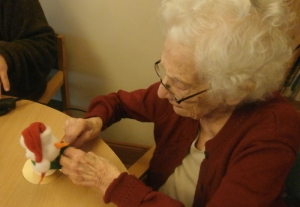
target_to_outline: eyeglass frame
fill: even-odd
[[[163,77],[160,77],[158,70],[159,70],[159,66],[157,65],[162,61],[160,60],[159,60],[154,63],[154,68],[156,73],[160,79],[160,81],[162,85],[175,101],[175,102],[179,104],[184,101],[196,96],[205,92],[209,90],[210,90],[210,88],[196,93],[188,96],[186,97],[184,97],[178,100],[175,96],[168,88],[169,88],[171,87],[163,83],[162,78]]]

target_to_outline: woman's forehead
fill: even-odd
[[[161,65],[163,66],[166,71],[166,73],[169,77],[178,79],[181,78],[185,83],[186,81],[190,82],[193,77],[198,76],[198,71],[197,73],[195,62],[193,49],[190,48],[174,42],[167,40],[166,41],[163,50],[161,60]]]
[[[165,54],[173,56],[177,59],[181,58],[183,59],[187,59],[189,56],[192,60],[194,57],[194,48],[186,46],[176,42],[172,41],[168,39],[167,39],[164,44],[163,49],[163,54]]]

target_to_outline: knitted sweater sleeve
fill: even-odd
[[[154,206],[159,207],[183,207],[184,205],[180,202],[171,198],[164,194],[157,192],[153,191],[142,182],[135,177],[124,172],[118,178],[113,181],[107,190],[104,197],[104,202],[107,203],[111,202],[115,203],[118,207],[150,207]]]
[[[169,103],[158,98],[157,94],[157,90],[159,86],[159,83],[155,83],[146,89],[140,89],[132,92],[128,92],[120,90],[116,93],[112,93],[105,96],[98,96],[93,99],[88,108],[85,118],[96,117],[101,117],[103,124],[102,131],[108,127],[124,118],[128,118],[137,120],[141,122],[154,122],[156,116],[160,116],[165,108],[164,105]]]
[[[56,46],[56,36],[52,28],[48,24],[40,4],[38,0],[12,0],[8,1],[0,0],[0,53],[4,58],[8,66],[8,75],[11,86],[11,95],[34,99],[37,99],[43,92],[46,86],[47,80],[47,76],[54,65],[57,53]]]

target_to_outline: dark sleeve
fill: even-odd
[[[40,4],[38,0],[1,0],[0,23],[0,53],[6,60],[8,67],[8,74],[11,86],[11,92],[8,94],[25,98],[36,99],[40,97],[45,89],[47,81],[46,79],[49,72],[54,65],[57,56],[56,45],[56,36],[53,29],[48,24]]]
[[[169,197],[165,194],[153,191],[152,189],[146,186],[143,182],[139,180],[135,177],[126,173],[122,173],[118,178],[114,180],[108,188],[105,194],[104,198],[104,202],[107,203],[111,202],[115,203],[118,207],[154,207],[152,206],[161,207],[185,207],[182,203]]]
[[[158,116],[162,114],[165,107],[169,104],[167,100],[161,100],[157,95],[157,91],[160,83],[156,83],[145,89],[140,89],[132,92],[128,92],[120,90],[116,93],[112,93],[105,96],[99,96],[93,99],[84,118],[95,117],[100,117],[103,121],[103,130],[124,118],[128,118],[137,120],[143,122],[153,122]]]

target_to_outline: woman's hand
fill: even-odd
[[[72,147],[68,147],[64,152],[60,159],[60,163],[62,167],[61,171],[70,178],[73,183],[79,185],[87,186],[88,187],[92,187],[100,190],[104,195],[108,187],[114,179],[118,177],[121,172],[113,165],[106,159],[99,156],[91,152],[86,153],[78,149]]]
[[[92,117],[94,118],[85,119],[77,118],[73,118],[66,121],[64,126],[65,136],[65,142],[69,142],[71,146],[78,147],[82,146],[82,144],[89,140],[93,139],[99,136],[103,125],[102,119],[98,117]]]
[[[9,91],[10,89],[10,84],[7,73],[8,67],[4,58],[0,54],[0,100],[1,98],[2,93],[1,90],[1,86],[2,84],[5,91]]]

